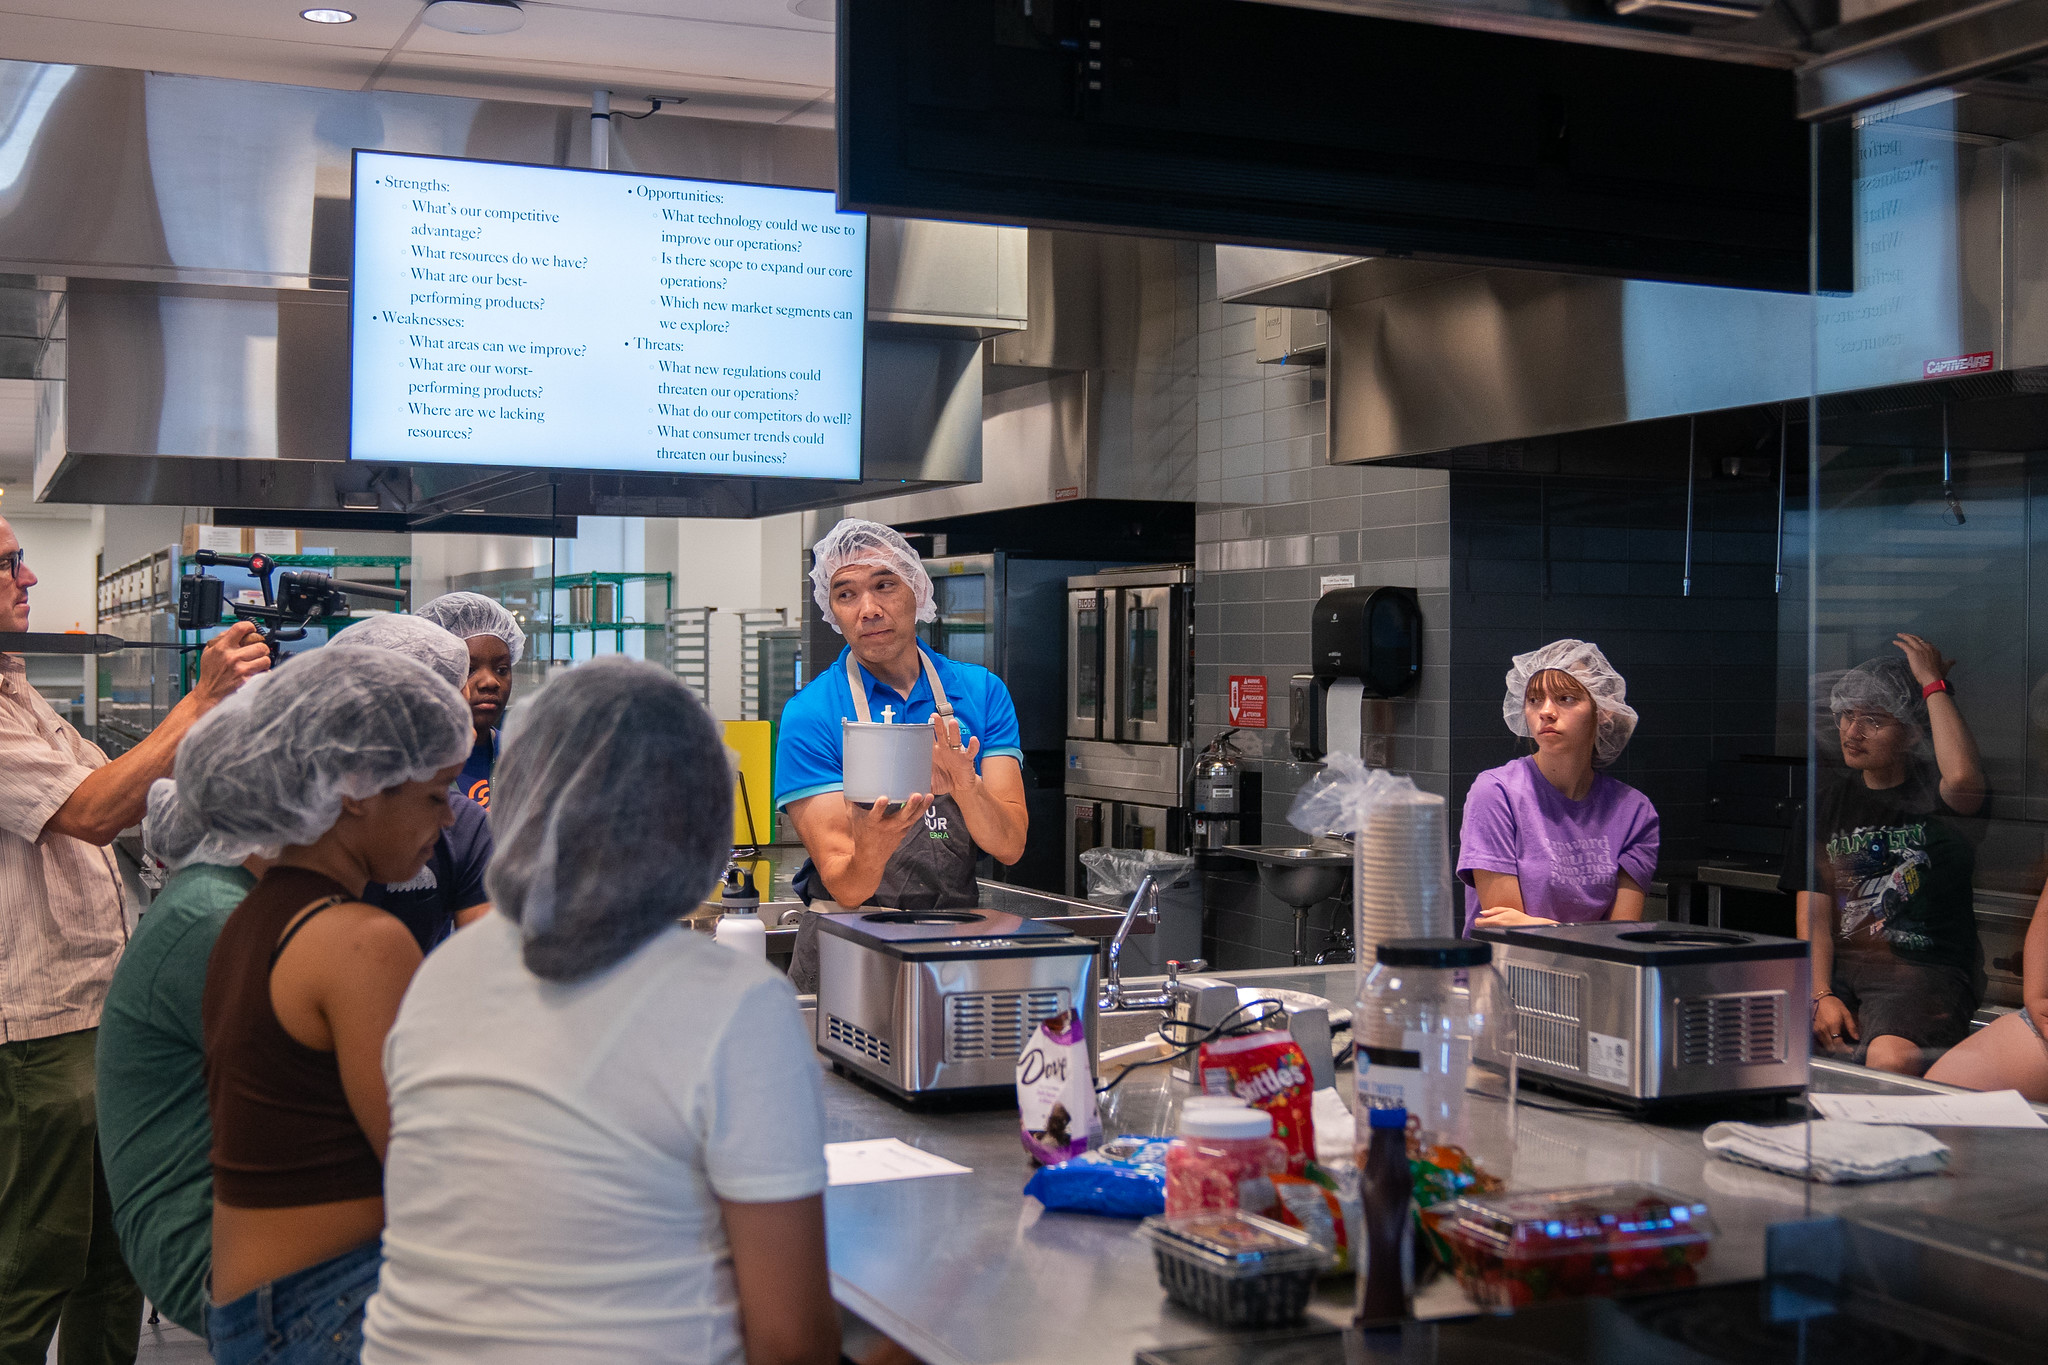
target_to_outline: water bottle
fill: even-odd
[[[766,930],[757,913],[750,909],[729,910],[719,918],[714,927],[714,941],[740,953],[765,959],[767,955]]]

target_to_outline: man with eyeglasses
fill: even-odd
[[[1974,816],[1984,807],[1986,788],[1979,752],[1946,676],[1955,663],[1918,635],[1902,634],[1893,642],[1901,655],[1870,660],[1842,674],[1830,692],[1830,706],[1845,770],[1819,784],[1810,857],[1803,825],[1792,831],[1781,889],[1797,893],[1798,934],[1812,943],[1812,1029],[1821,1052],[1899,1074],[1922,1075],[1940,1052],[1963,1041],[1985,988],[1973,903]]]
[[[41,1365],[61,1322],[66,1363],[135,1360],[142,1300],[121,1256],[97,1150],[94,1048],[103,1002],[127,935],[121,877],[108,847],[121,831],[140,822],[151,782],[170,775],[178,744],[196,722],[268,664],[268,651],[248,623],[237,623],[202,651],[198,684],[136,748],[112,761],[57,715],[28,682],[23,658],[0,653],[0,1365]],[[38,583],[11,525],[0,519],[0,633],[30,630],[30,590]]]

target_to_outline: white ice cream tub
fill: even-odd
[[[842,720],[842,740],[844,797],[856,804],[867,805],[885,797],[892,802],[903,802],[914,794],[932,792],[933,780],[932,750],[935,737],[933,723],[882,723]]]

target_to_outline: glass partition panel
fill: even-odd
[[[1813,395],[1806,408],[1806,478],[1789,480],[1788,582],[1780,601],[1781,642],[1806,658],[1780,658],[1780,751],[1808,753],[1803,848],[1788,848],[1783,886],[1798,893],[1800,932],[1813,942],[1815,1089],[1852,1087],[1857,1074],[1831,1071],[1830,1061],[1979,1088],[2019,1088],[2048,1101],[2048,1050],[2022,1008],[2030,998],[2048,1024],[2048,962],[2026,960],[2023,946],[2048,861],[2048,576],[2048,518],[2037,517],[2048,491],[2048,108],[2019,85],[1993,80],[1914,96],[1815,131],[1815,147],[1852,156],[1854,291],[1813,298]],[[2036,953],[2048,955],[2048,921]],[[1817,255],[1815,279],[1832,278]]]

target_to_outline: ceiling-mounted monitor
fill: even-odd
[[[1824,249],[1847,229],[1848,162],[1821,140],[1823,174],[1816,181],[1790,69],[1581,44],[1339,11],[1335,0],[1306,4],[1187,0],[842,0],[838,30],[840,202],[874,213],[1119,231],[1213,241],[1804,292],[1809,286],[1809,229],[1819,229]],[[1846,253],[1822,251],[1822,288],[1848,288]],[[1446,3],[1408,11],[1478,12]]]
[[[354,160],[350,458],[375,461],[853,480],[860,475],[867,228],[865,215],[838,211],[831,192],[357,150]]]

